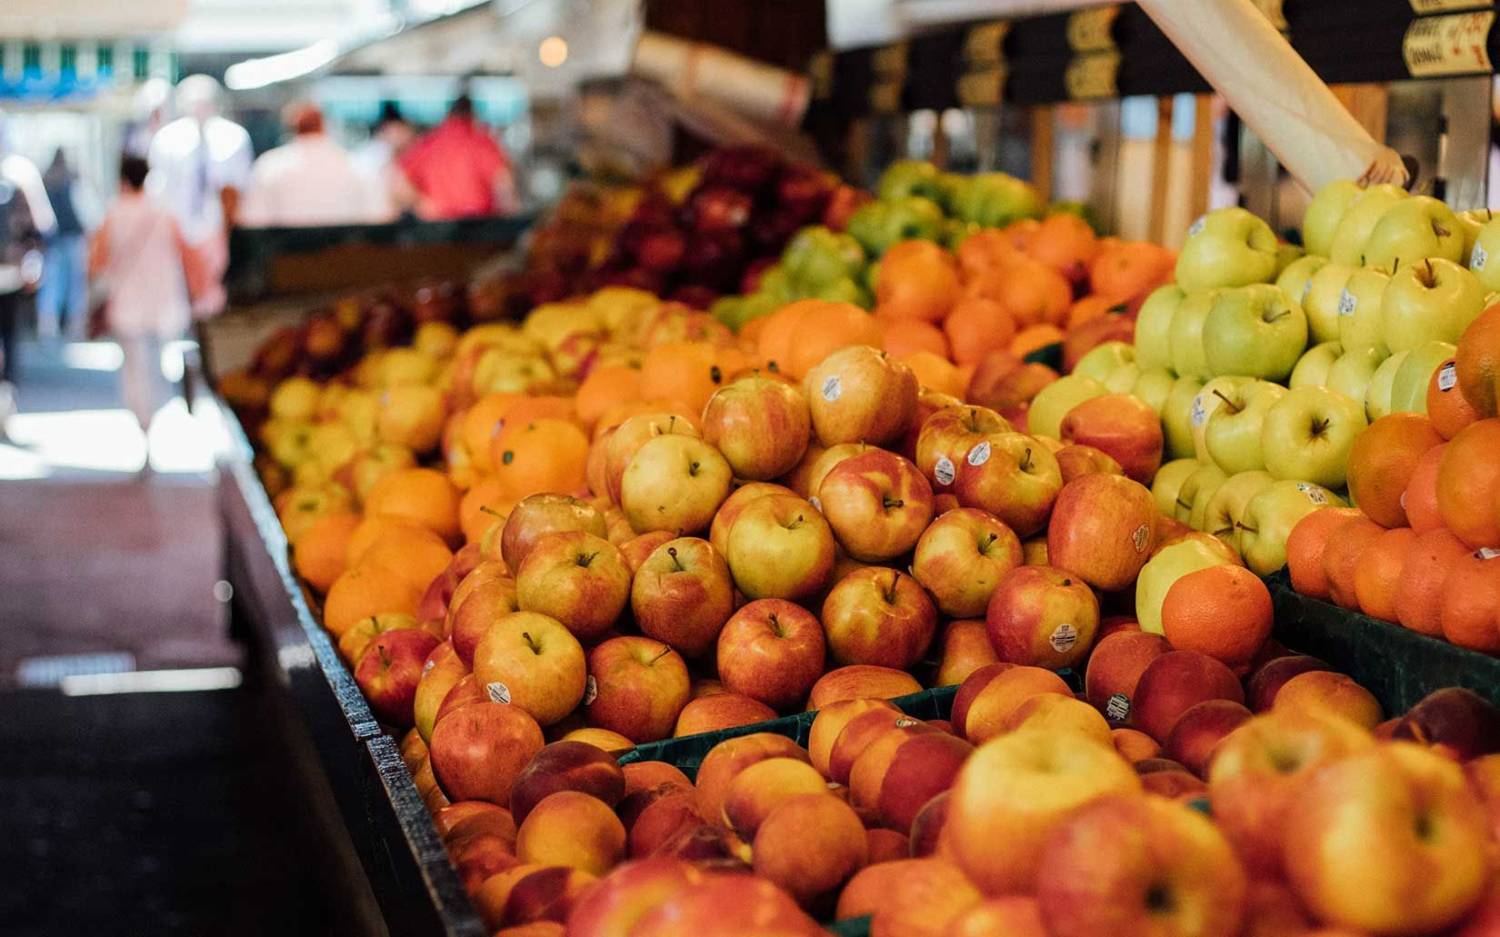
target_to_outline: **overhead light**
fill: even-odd
[[[338,43],[331,39],[324,39],[297,50],[266,57],[243,61],[229,67],[225,74],[225,86],[231,90],[248,90],[302,77],[326,65],[335,59],[339,52]]]
[[[562,37],[553,35],[543,39],[539,45],[538,56],[543,65],[553,68],[560,67],[568,58],[568,45]]]

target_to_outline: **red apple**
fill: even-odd
[[[376,714],[387,723],[402,727],[414,725],[414,704],[416,692],[428,656],[439,644],[438,639],[427,631],[413,628],[387,631],[376,636],[363,651],[355,670],[355,680]]]
[[[785,383],[756,375],[736,380],[718,389],[709,399],[703,413],[703,439],[719,449],[738,478],[764,481],[779,477],[794,468],[806,450],[811,426],[808,405],[800,390]]]
[[[531,714],[543,727],[557,723],[574,711],[584,694],[587,674],[584,651],[576,638],[556,619],[535,612],[516,612],[499,619],[486,631],[474,653],[474,677],[492,700],[517,706]]]
[[[937,491],[949,490],[956,479],[958,466],[973,446],[990,433],[1013,431],[1013,427],[993,410],[986,407],[970,405],[945,407],[929,416],[922,425],[916,444],[915,464]]]
[[[696,538],[677,538],[656,548],[636,573],[630,591],[631,606],[637,626],[645,635],[667,643],[686,657],[700,657],[714,647],[721,629],[734,609],[734,589],[727,564],[708,541]]]
[[[453,800],[481,800],[508,807],[513,781],[543,746],[542,733],[535,720],[518,707],[492,702],[473,702],[440,716],[433,732],[430,747],[432,768],[445,793]]]
[[[961,508],[943,513],[929,525],[916,544],[911,573],[930,592],[942,614],[957,618],[970,618],[982,615],[997,584],[1004,575],[1021,564],[1023,559],[1020,541],[1013,531],[997,518],[979,509]]]
[[[1238,680],[1226,665],[1209,656],[1191,651],[1170,651],[1154,659],[1141,674],[1132,702],[1132,723],[1165,745],[1178,719],[1193,705],[1211,699],[1225,699],[1243,704],[1243,691]]]
[[[559,791],[577,791],[596,798],[613,808],[623,797],[625,783],[624,775],[616,759],[597,747],[582,742],[562,740],[547,745],[527,764],[513,784],[509,805],[513,822],[523,822],[534,807],[547,797]]]
[[[782,485],[764,482],[750,482],[735,489],[720,507],[713,520],[710,528],[709,539],[715,550],[722,556],[727,556],[728,535],[733,524],[745,507],[755,499],[768,494],[796,495],[791,489]]]
[[[987,435],[972,447],[959,465],[954,491],[963,506],[982,509],[996,516],[1021,537],[1028,537],[1045,526],[1054,502],[1062,487],[1061,470],[1054,455],[1038,440],[1020,433],[998,433]]]
[[[581,531],[548,533],[536,541],[518,572],[516,582],[518,604],[522,610],[542,613],[557,619],[582,641],[595,640],[607,632],[621,613],[629,596],[631,580],[630,572],[618,548],[603,538]]]
[[[565,494],[541,493],[531,495],[517,502],[506,519],[500,537],[501,555],[510,570],[519,570],[527,555],[540,537],[549,533],[563,531],[583,531],[604,539],[607,533],[604,517],[601,511],[588,502]]]
[[[818,503],[838,541],[853,558],[869,562],[884,562],[910,552],[932,518],[933,504],[931,486],[912,463],[901,457],[881,449],[872,449],[838,463],[823,480],[817,490]]]
[[[896,570],[880,567],[868,567],[851,572],[833,588],[824,602],[821,615],[831,657],[839,664],[871,664],[899,669],[909,669],[922,659],[933,639],[936,627],[936,611],[926,593],[915,579]]]
[[[1143,484],[1149,484],[1161,463],[1164,441],[1161,419],[1148,403],[1128,394],[1109,394],[1084,401],[1068,412],[1061,424],[1061,438],[1065,442],[1089,445],[1106,453],[1118,462],[1128,477]]]
[[[1069,572],[1049,566],[1018,566],[1001,578],[988,604],[986,615],[988,634],[999,659],[1006,662],[1057,669],[1074,666],[1086,657],[1093,643],[1099,620],[1098,601],[1087,583]]]
[[[1048,527],[1048,557],[1051,564],[1076,574],[1090,585],[1103,591],[1119,591],[1132,584],[1149,557],[1153,541],[1153,523],[1156,512],[1151,492],[1143,485],[1119,475],[1093,474],[1080,477],[1065,485],[1056,499]]]
[[[802,599],[820,592],[828,582],[835,562],[835,540],[831,529],[821,513],[804,499],[783,495],[768,495],[753,500],[745,506],[729,533],[725,557],[738,589],[750,598]]]
[[[819,441],[826,446],[848,442],[863,442],[878,446],[894,440],[907,430],[915,412],[918,392],[918,380],[908,366],[867,345],[852,345],[832,353],[808,372],[804,385],[810,405],[812,426]]]
[[[717,653],[718,672],[726,688],[777,709],[787,709],[803,702],[823,671],[825,652],[824,628],[813,615],[793,603],[777,599],[762,599],[751,602],[732,615],[718,636]]]
[[[669,737],[677,718],[690,697],[690,683],[685,662],[670,646],[646,637],[627,636],[609,639],[593,649],[588,656],[590,689],[585,692],[584,703],[590,724],[617,732],[638,744]]]

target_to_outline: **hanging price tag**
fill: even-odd
[[[1419,78],[1492,72],[1492,66],[1487,47],[1488,38],[1495,19],[1493,11],[1418,18],[1409,25],[1403,40],[1403,57],[1410,75]]]
[[[877,113],[893,113],[900,110],[904,80],[892,80],[878,83],[870,87],[870,109]]]
[[[1067,36],[1070,48],[1075,52],[1087,52],[1111,50],[1117,48],[1112,36],[1112,28],[1120,10],[1116,5],[1075,11],[1070,15],[1067,28]]]
[[[882,77],[904,77],[907,71],[908,53],[908,45],[904,41],[880,48],[874,52],[872,62],[873,70]]]
[[[965,64],[975,68],[996,65],[1003,61],[1003,44],[1010,27],[1009,22],[1001,21],[973,26],[967,31],[963,51]]]
[[[981,71],[971,72],[961,76],[957,83],[957,97],[961,106],[970,108],[985,107],[995,107],[1000,105],[1007,74],[1003,67],[994,67]]]
[[[1075,100],[1118,97],[1117,79],[1121,58],[1118,52],[1099,52],[1075,56],[1068,66],[1065,75],[1066,87],[1070,98]]]
[[[1428,14],[1492,7],[1494,0],[1409,0],[1413,12],[1420,14]]]
[[[966,35],[963,51],[963,70],[956,82],[956,95],[961,107],[997,107],[1001,100],[1007,73],[1004,61],[1003,44],[1009,29],[1008,22],[994,22],[971,27]]]

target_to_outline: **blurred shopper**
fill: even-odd
[[[104,279],[108,296],[104,312],[104,330],[121,345],[124,356],[121,372],[122,392],[126,405],[136,417],[144,434],[156,410],[171,396],[161,365],[163,345],[183,333],[189,322],[190,288],[200,290],[204,275],[202,258],[187,242],[171,212],[143,194],[149,165],[137,156],[123,157],[119,193],[91,242],[89,272]]]
[[[36,288],[44,267],[40,246],[55,228],[55,219],[40,172],[28,158],[9,151],[4,116],[0,111],[0,435],[4,435],[4,425],[15,408],[14,380],[18,372],[17,335],[22,295]]]
[[[380,115],[371,129],[371,137],[352,154],[356,168],[362,175],[371,193],[371,213],[374,221],[392,221],[400,214],[401,206],[397,203],[395,194],[400,186],[398,160],[416,138],[416,130],[402,115],[393,102],[387,101],[382,106]]]
[[[405,201],[412,204],[417,215],[425,219],[438,220],[491,215],[515,209],[514,181],[509,159],[487,128],[475,119],[472,99],[462,94],[453,104],[445,120],[414,143],[400,158],[399,163],[406,186]]]
[[[55,229],[47,239],[42,277],[37,296],[37,331],[40,338],[51,339],[65,334],[80,335],[87,312],[86,229],[82,215],[79,177],[68,164],[63,149],[58,149],[43,176],[46,193],[56,219]]]
[[[240,196],[248,183],[253,157],[250,137],[243,127],[218,115],[222,91],[218,81],[207,75],[190,75],[177,85],[175,104],[180,117],[164,126],[152,140],[149,151],[149,193],[169,210],[187,242],[199,251],[215,285],[227,265],[227,227],[233,224]],[[195,301],[202,313],[216,312],[223,302],[222,287],[204,290]]]
[[[124,127],[124,153],[148,158],[151,143],[162,127],[170,120],[173,91],[171,84],[161,77],[147,79],[138,89],[132,100],[131,118]]]
[[[249,227],[300,227],[364,223],[373,219],[372,190],[346,151],[325,134],[322,112],[311,102],[289,104],[282,117],[293,137],[288,143],[264,153],[255,161],[240,215],[240,224]]]

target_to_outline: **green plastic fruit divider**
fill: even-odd
[[[1288,574],[1283,570],[1265,579],[1275,602],[1275,638],[1293,650],[1318,657],[1372,691],[1388,716],[1403,714],[1426,695],[1438,689],[1456,686],[1467,688],[1500,706],[1500,660],[1417,632],[1297,593],[1291,586]]]
[[[1061,373],[1063,356],[1063,345],[1059,343],[1054,343],[1039,348],[1024,356],[1023,361],[1030,363],[1038,363],[1043,364]]]

